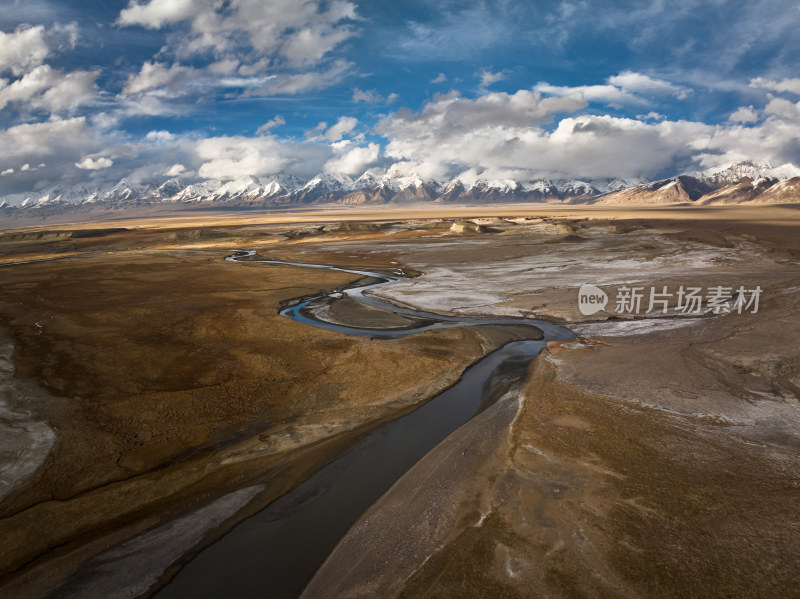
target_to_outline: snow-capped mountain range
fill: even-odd
[[[638,179],[608,179],[584,181],[573,179],[541,179],[527,180],[474,178],[468,182],[458,178],[447,181],[437,181],[390,171],[384,174],[368,171],[356,179],[347,175],[323,173],[305,181],[291,174],[281,173],[267,177],[246,176],[226,181],[211,179],[189,184],[175,177],[164,181],[136,182],[123,179],[111,187],[84,185],[69,187],[56,186],[39,193],[1,199],[0,206],[3,210],[66,209],[77,206],[119,208],[170,204],[175,205],[205,205],[259,207],[338,203],[346,205],[409,202],[477,203],[523,202],[624,204],[721,204],[751,202],[800,202],[800,168],[788,163],[778,167],[765,163],[739,162],[654,182]]]

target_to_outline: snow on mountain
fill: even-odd
[[[592,184],[598,189],[600,193],[608,193],[615,192],[634,187],[645,185],[649,182],[645,179],[640,177],[639,178],[627,179],[618,178],[598,180],[592,181]]]
[[[738,183],[743,177],[748,177],[754,180],[765,177],[783,180],[800,176],[800,168],[788,163],[777,167],[767,162],[741,161],[710,168],[703,171],[688,173],[688,176],[699,179],[707,183],[720,187],[726,185]]]
[[[98,194],[101,202],[116,204],[128,204],[135,205],[148,203],[148,199],[158,187],[157,183],[153,182],[134,182],[124,178],[108,190]]]
[[[186,186],[180,178],[172,178],[160,185],[153,194],[153,199],[157,201],[166,201],[181,192]]]
[[[312,178],[302,186],[301,190],[334,191],[346,191],[352,189],[354,182],[352,178],[346,175],[342,174],[321,173]]]
[[[589,183],[582,181],[572,179],[574,180],[561,180],[555,183],[556,189],[563,195],[568,197],[585,196],[591,196],[596,195],[598,190]]]
[[[468,172],[448,181],[438,181],[395,168],[388,171],[372,169],[355,178],[343,174],[321,173],[305,181],[284,172],[267,177],[244,176],[231,180],[212,179],[188,184],[176,177],[163,181],[136,181],[125,179],[105,188],[92,183],[73,186],[55,186],[37,193],[8,196],[1,200],[12,206],[65,209],[72,205],[100,206],[105,205],[144,205],[167,202],[176,204],[211,203],[252,206],[283,204],[335,203],[352,204],[398,202],[465,202],[470,203],[521,202],[680,203],[708,202],[713,203],[760,202],[760,194],[769,193],[762,201],[779,202],[793,201],[800,169],[791,164],[774,167],[768,163],[738,162],[650,183],[642,179],[534,179],[523,181],[507,178],[482,178],[479,173]],[[775,185],[785,181],[792,181],[791,185]]]
[[[219,186],[211,195],[211,200],[227,198],[239,198],[249,196],[256,196],[260,194],[262,190],[259,180],[255,177],[251,176],[244,176],[234,180],[228,181]]]
[[[30,206],[46,206],[58,204],[80,204],[88,197],[98,192],[99,186],[88,184],[82,184],[73,186],[57,185],[33,194],[24,194],[24,198],[21,205]]]
[[[558,188],[550,179],[538,179],[530,181],[523,185],[524,191],[537,192],[540,194],[554,196],[558,196]]]
[[[443,185],[432,179],[424,179],[415,173],[410,175],[401,175],[389,172],[379,181],[382,186],[397,192],[405,191],[411,188],[415,189],[424,187],[436,190],[440,190]]]
[[[304,182],[296,176],[286,173],[279,173],[276,175],[261,179],[265,195],[270,196],[288,194],[302,187]]]
[[[166,201],[185,203],[198,202],[210,197],[223,183],[216,179],[211,179],[188,185]]]
[[[522,190],[522,186],[520,182],[512,179],[492,179],[486,180],[482,179],[477,181],[473,186],[475,188],[480,188],[496,190],[502,192],[513,192]]]

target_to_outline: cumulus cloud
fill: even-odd
[[[42,62],[51,51],[45,39],[46,32],[43,26],[20,28],[9,34],[0,32],[0,73],[9,72],[17,79],[11,80],[0,78],[0,110],[11,104],[24,105],[24,110],[44,110],[50,113],[76,109],[79,105],[89,102],[95,95],[95,82],[100,72],[75,71],[65,74]],[[67,38],[66,44],[74,46],[77,38],[77,28],[73,24],[65,26],[55,26],[50,33],[58,47],[58,38]]]
[[[171,142],[175,140],[175,135],[168,131],[164,130],[152,130],[145,135],[145,140],[157,144],[165,144]]]
[[[183,164],[177,163],[174,164],[165,171],[164,172],[165,175],[171,177],[176,177],[188,172],[186,168]]]
[[[774,115],[783,119],[800,124],[800,102],[794,103],[782,98],[773,98],[766,106],[764,110],[768,114]]]
[[[353,117],[341,117],[336,123],[325,131],[324,137],[331,141],[338,141],[344,136],[350,133],[358,125],[358,120]]]
[[[227,96],[257,97],[305,93],[330,87],[353,72],[353,64],[345,60],[332,58],[332,51],[357,33],[354,26],[359,20],[354,3],[347,0],[273,0],[266,2],[259,0],[133,0],[119,15],[118,24],[125,26],[137,25],[153,29],[171,28],[175,32],[167,37],[167,45],[151,60],[144,63],[139,72],[130,76],[122,92],[125,96],[136,95],[136,102],[130,101],[129,112],[149,114],[169,111],[168,105],[182,99],[220,93],[220,88],[242,88],[225,92]],[[176,59],[170,66],[163,61],[166,55]],[[185,101],[181,108],[185,112],[187,105]],[[147,106],[137,106],[146,100]]]
[[[64,110],[73,110],[79,106],[92,100],[96,94],[95,85],[99,72],[76,71],[59,77],[57,82],[42,95],[41,105],[53,112]]]
[[[0,171],[12,168],[16,171],[13,181],[5,186],[5,193],[29,189],[38,182],[69,177],[69,172],[78,175],[73,164],[85,157],[101,150],[103,142],[88,125],[84,117],[61,119],[54,117],[47,121],[39,123],[26,123],[9,127],[0,131]],[[46,162],[47,171],[38,170],[44,168]],[[24,170],[20,165],[28,165]]]
[[[691,93],[690,89],[675,85],[665,80],[651,77],[637,72],[629,71],[624,71],[607,79],[608,83],[621,89],[638,94],[660,96],[675,96],[680,99],[684,99]]]
[[[674,96],[680,99],[685,99],[692,91],[688,88],[681,87],[661,79],[653,78],[643,74],[630,71],[625,71],[619,74],[608,78],[606,84],[575,86],[558,86],[543,82],[538,83],[533,89],[546,94],[561,97],[580,93],[587,101],[605,104],[614,107],[620,107],[628,105],[647,105],[650,101],[644,96]]]
[[[380,146],[374,142],[365,147],[355,147],[345,151],[327,161],[322,169],[326,172],[333,173],[341,173],[349,175],[362,175],[368,167],[374,164],[378,161],[380,154]]]
[[[758,112],[754,110],[753,105],[746,107],[740,107],[730,115],[729,120],[732,122],[750,123],[758,121]]]
[[[0,32],[0,73],[9,69],[16,76],[23,75],[36,66],[41,65],[49,53],[49,48],[45,40],[45,30],[43,26],[39,25],[34,27],[24,26],[11,33]]]
[[[751,80],[750,85],[752,87],[772,90],[778,92],[787,92],[800,95],[800,78],[789,78],[778,81],[776,80],[771,80],[759,77]]]
[[[430,83],[435,84],[442,83],[446,81],[447,80],[447,76],[443,73],[439,73],[435,78],[430,81]]]
[[[108,168],[113,165],[113,161],[106,157],[93,158],[89,156],[86,156],[79,162],[74,163],[76,167],[83,170],[98,170]]]
[[[330,147],[286,141],[280,141],[273,137],[222,136],[200,140],[194,145],[194,156],[199,164],[198,175],[203,178],[234,179],[245,175],[264,176],[284,171],[302,175],[309,176],[319,171],[331,154]]]
[[[175,64],[168,67],[162,63],[146,61],[142,66],[139,73],[130,75],[125,86],[122,91],[122,95],[130,95],[179,84],[192,76],[194,70],[190,68]]]
[[[76,71],[65,75],[53,69],[47,65],[39,65],[19,79],[4,87],[0,87],[0,109],[13,102],[25,102],[35,108],[44,108],[52,112],[75,108],[79,105],[87,102],[93,98],[95,94],[94,84],[100,72],[92,72]]]
[[[358,19],[354,4],[344,0],[330,2],[285,0],[231,0],[224,3],[213,0],[152,0],[144,3],[133,2],[120,13],[118,23],[122,25],[139,25],[156,29],[186,21],[189,27],[188,34],[174,39],[179,56],[192,56],[203,55],[210,51],[216,55],[226,57],[238,49],[240,55],[258,59],[272,56],[279,57],[291,64],[304,65],[317,63],[335,47],[355,34],[352,23]]]
[[[57,75],[53,69],[47,65],[39,65],[19,79],[0,88],[0,110],[8,104],[12,102],[26,101],[53,85],[57,77]]]
[[[144,4],[140,4],[132,0],[127,8],[122,10],[117,21],[122,25],[139,25],[149,28],[158,29],[167,24],[178,22],[188,18],[195,12],[196,6],[193,0],[153,0]]]
[[[455,176],[528,179],[542,177],[583,177],[587,178],[638,177],[654,178],[701,166],[706,167],[743,159],[770,160],[778,164],[797,159],[800,154],[800,104],[774,99],[766,109],[771,116],[761,126],[709,125],[699,122],[625,118],[593,115],[565,116],[551,132],[543,127],[556,113],[580,110],[586,104],[581,96],[549,97],[523,90],[514,94],[491,94],[475,99],[466,99],[450,96],[439,98],[425,105],[418,114],[400,110],[384,119],[375,130],[389,139],[384,155],[396,161],[393,168],[399,172],[442,179]]]
[[[8,168],[0,172],[0,176],[6,176],[14,174],[15,170],[12,168]]]
[[[402,110],[383,120],[376,126],[376,131],[392,139],[415,139],[436,143],[440,140],[459,136],[467,132],[490,127],[537,126],[551,122],[557,113],[572,112],[587,107],[586,101],[577,95],[565,97],[543,97],[539,93],[527,90],[520,90],[513,94],[501,92],[489,93],[475,99],[467,99],[453,93],[436,97],[433,101],[426,104],[420,113],[414,114],[407,110]]]
[[[282,54],[292,62],[302,64],[315,63],[321,60],[323,56],[329,52],[341,42],[351,37],[352,33],[350,27],[335,27],[330,24],[323,24],[304,29],[289,36],[281,50]]]
[[[585,98],[586,101],[601,103],[611,106],[618,107],[626,105],[644,105],[648,103],[642,98],[628,91],[613,85],[556,86],[545,82],[540,82],[534,86],[534,90],[548,95],[560,97],[571,96],[579,96]]]
[[[15,125],[0,132],[0,160],[7,157],[32,156],[48,156],[70,148],[81,148],[86,144],[95,143],[87,133],[87,126],[84,116],[67,119],[54,119],[46,122]]]

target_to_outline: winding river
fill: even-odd
[[[355,286],[299,299],[282,308],[281,314],[302,323],[348,334],[381,338],[398,338],[437,328],[488,325],[514,326],[531,339],[511,342],[484,357],[465,370],[459,382],[409,414],[381,426],[364,436],[344,453],[332,460],[304,482],[254,515],[242,521],[220,539],[196,555],[156,596],[161,599],[193,597],[256,597],[285,598],[297,597],[322,563],[358,517],[429,451],[478,412],[484,405],[522,387],[529,363],[549,341],[574,339],[575,335],[566,328],[540,320],[515,318],[481,318],[448,316],[400,307],[364,293],[369,290],[409,278],[399,270],[390,273],[261,259],[252,251],[240,251],[226,260],[340,270],[364,277]],[[401,316],[407,324],[393,328],[363,328],[322,319],[320,309],[344,296]]]

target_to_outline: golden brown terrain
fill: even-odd
[[[596,208],[452,208],[436,211],[361,211],[327,214],[189,217],[6,231],[0,239],[0,320],[13,344],[15,373],[5,400],[27,396],[27,403],[0,412],[0,422],[32,432],[0,455],[12,466],[26,447],[36,447],[42,460],[10,486],[0,508],[0,595],[41,597],[106,548],[228,497],[237,499],[188,537],[177,555],[190,553],[301,480],[365,429],[401,414],[454,382],[465,367],[509,335],[454,328],[391,341],[351,337],[301,325],[276,315],[281,301],[347,284],[357,277],[342,273],[222,261],[235,247],[287,260],[421,271],[427,274],[379,291],[393,301],[443,313],[536,316],[564,321],[588,342],[552,347],[533,362],[524,392],[487,408],[422,460],[353,527],[306,591],[307,596],[631,596],[792,596],[800,586],[796,566],[800,561],[800,405],[800,352],[797,343],[800,278],[800,212],[792,208],[674,209],[632,210]],[[675,327],[648,318],[641,330],[605,311],[587,319],[577,311],[576,288],[586,281],[603,285],[760,284],[765,290],[760,313],[704,318]],[[387,316],[344,303],[331,306],[331,318],[392,325]]]
[[[220,494],[259,481],[270,480],[251,509],[268,501],[344,446],[363,427],[397,415],[455,381],[462,370],[484,351],[481,336],[464,330],[438,331],[388,343],[320,331],[277,316],[280,301],[347,284],[358,276],[328,271],[223,262],[230,250],[205,248],[193,238],[210,234],[196,231],[118,232],[91,239],[24,239],[5,243],[6,261],[75,254],[69,258],[3,267],[0,316],[13,345],[17,380],[38,382],[50,396],[39,400],[33,415],[57,432],[55,444],[39,470],[15,486],[0,505],[0,569],[13,595],[37,595],[107,543],[118,541]],[[209,236],[224,247],[258,240],[217,231]],[[365,258],[360,265],[388,266],[387,260]],[[4,455],[27,451],[24,446],[5,448]],[[186,236],[193,247],[181,247]]]

